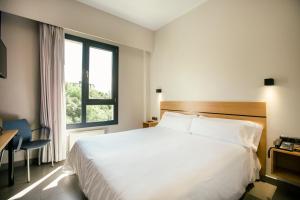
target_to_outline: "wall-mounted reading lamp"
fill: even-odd
[[[162,89],[156,89],[156,93],[162,93]]]
[[[273,78],[266,78],[268,79],[264,79],[264,85],[267,86],[272,86],[276,83],[275,82]]]

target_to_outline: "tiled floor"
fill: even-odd
[[[47,164],[39,166],[35,165],[31,165],[31,183],[27,183],[26,180],[27,174],[26,167],[17,167],[15,170],[15,184],[12,188],[7,186],[7,175],[6,171],[0,171],[0,200],[10,199],[41,200],[87,200],[83,193],[82,193],[78,184],[78,180],[76,175],[67,176],[67,175],[63,173],[61,168],[63,163],[56,163],[54,168]],[[267,196],[271,193],[274,193],[272,200],[300,200],[300,188],[279,182],[275,182],[270,180],[266,180],[273,185],[263,184],[257,184],[253,187],[261,187],[261,185],[270,189],[259,189],[254,192],[247,193],[242,200],[268,200]],[[257,198],[261,196],[266,198]],[[254,193],[257,196],[253,196]]]

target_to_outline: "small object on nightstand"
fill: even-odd
[[[143,128],[154,127],[158,124],[158,121],[148,121],[143,123]]]

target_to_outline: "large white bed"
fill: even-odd
[[[74,171],[78,175],[81,188],[87,197],[92,200],[107,200],[122,199],[126,200],[191,199],[210,199],[219,200],[223,199],[230,200],[239,199],[245,191],[246,186],[255,179],[253,170],[259,166],[253,165],[254,159],[249,150],[239,145],[229,143],[211,139],[206,137],[179,132],[174,131],[170,129],[161,127],[140,129],[124,132],[86,138],[77,142],[72,149],[68,158],[67,163]]]
[[[232,200],[239,199],[243,194],[247,185],[253,182],[257,178],[260,165],[255,152],[251,147],[187,132],[175,130],[162,126],[158,126],[153,128],[141,129],[90,137],[77,141],[71,150],[65,164],[65,169],[68,169],[77,174],[81,188],[88,199],[93,200],[211,200]]]

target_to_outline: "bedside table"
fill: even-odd
[[[148,121],[143,123],[143,128],[154,127],[158,124],[158,121]]]
[[[300,152],[283,150],[284,149],[273,148],[271,151],[271,174],[277,178],[287,181],[296,185],[300,185]]]

